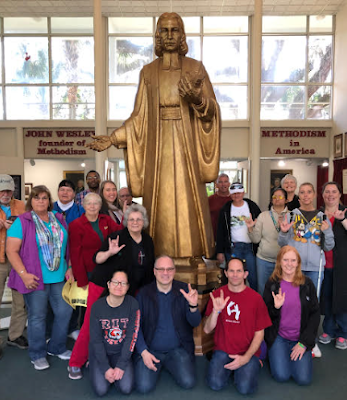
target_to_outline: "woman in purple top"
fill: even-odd
[[[315,288],[311,280],[301,272],[301,259],[297,250],[291,246],[283,246],[278,254],[274,271],[266,284],[263,296],[273,325],[265,330],[265,340],[269,349],[269,359],[271,372],[275,380],[281,382],[288,381],[291,377],[300,385],[309,385],[312,380],[312,358],[311,351],[315,344],[315,340],[320,320],[319,306]]]

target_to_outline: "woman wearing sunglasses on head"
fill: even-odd
[[[274,189],[272,193],[271,206],[270,210],[262,212],[255,221],[251,218],[245,221],[248,228],[248,235],[253,243],[259,243],[256,258],[257,270],[258,292],[262,295],[266,283],[273,271],[275,266],[277,254],[280,249],[278,242],[278,237],[280,229],[280,224],[288,211],[286,206],[287,194],[285,190],[279,187]]]

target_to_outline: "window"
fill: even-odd
[[[331,119],[332,80],[333,22],[332,16],[284,16],[282,17],[263,17],[262,62],[261,119]]]
[[[91,18],[4,18],[2,31],[4,50],[4,82],[0,81],[1,85],[0,91],[3,92],[4,106],[0,102],[0,111],[3,119],[10,120],[36,119],[40,120],[57,119],[82,120],[95,118],[93,22]]]
[[[248,119],[248,29],[248,17],[183,17],[187,41],[189,49],[187,56],[198,60],[202,60],[211,80],[218,101],[220,106],[223,120],[242,119]],[[108,18],[109,48],[109,110],[108,117],[112,120],[123,120],[129,117],[132,111],[141,69],[155,58],[153,45],[157,19],[153,18]]]

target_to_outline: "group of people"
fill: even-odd
[[[312,379],[312,357],[321,357],[322,355],[317,343],[328,344],[333,340],[337,349],[347,349],[347,301],[345,288],[347,269],[345,265],[347,246],[347,234],[346,207],[341,204],[342,188],[337,182],[326,182],[322,190],[324,205],[319,211],[315,206],[316,191],[313,185],[308,182],[301,184],[296,196],[297,181],[293,175],[287,175],[282,179],[280,187],[273,188],[269,209],[261,213],[258,206],[249,199],[244,198],[244,189],[242,184],[237,182],[230,185],[227,175],[221,173],[216,183],[218,192],[209,198],[211,215],[216,234],[216,256],[227,275],[228,268],[223,262],[235,256],[247,262],[249,286],[262,295],[268,310],[272,325],[265,328],[265,341],[267,345],[271,373],[276,380],[285,381],[292,377],[300,384],[309,384]],[[320,321],[320,314],[324,314],[323,333],[317,338],[317,333]],[[220,298],[220,303],[225,305]]]
[[[58,201],[53,203],[50,191],[43,185],[33,187],[25,207],[21,201],[13,199],[14,183],[10,175],[0,175],[0,241],[1,295],[8,275],[13,300],[11,322],[7,343],[29,351],[30,359],[37,371],[49,368],[47,354],[69,361],[68,370],[70,379],[82,379],[84,369],[88,368],[91,383],[96,395],[103,396],[113,383],[121,393],[130,393],[134,388],[142,394],[154,390],[162,368],[168,370],[179,386],[188,389],[196,384],[193,330],[203,320],[198,305],[198,293],[191,285],[174,280],[176,270],[173,260],[165,254],[155,259],[153,241],[145,231],[149,223],[145,208],[133,202],[129,190],[123,187],[122,200],[113,181],[101,181],[97,171],[89,171],[87,178],[88,189],[75,196],[75,186],[70,180],[63,180],[58,186]],[[262,212],[254,201],[244,198],[244,186],[237,182],[230,185],[228,177],[224,173],[217,180],[218,192],[209,198],[212,221],[216,235],[216,257],[224,271],[225,285],[212,292],[204,314],[203,326],[206,333],[214,332],[214,349],[207,373],[207,384],[213,390],[220,390],[226,386],[232,373],[237,390],[244,395],[255,392],[262,363],[259,357],[265,340],[272,376],[279,382],[293,378],[298,384],[307,385],[312,381],[312,354],[319,357],[317,341],[327,344],[334,340],[337,349],[347,349],[347,304],[344,287],[345,275],[344,265],[346,230],[345,207],[340,204],[341,188],[336,182],[327,182],[323,188],[324,209],[317,211],[314,206],[315,192],[312,183],[301,184],[296,198],[296,178],[286,175],[279,187],[273,189],[269,210]],[[88,291],[87,307],[74,310],[62,299],[62,289],[66,280],[76,280],[79,287]],[[325,315],[322,335],[317,338],[321,309]],[[66,348],[68,334],[76,340],[72,352]],[[23,333],[28,318],[27,340]]]

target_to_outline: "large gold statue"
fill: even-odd
[[[164,13],[157,22],[155,54],[159,57],[142,69],[134,109],[129,119],[109,136],[94,136],[95,141],[87,145],[93,150],[102,151],[113,145],[124,150],[128,182],[134,196],[143,198],[143,203],[149,214],[150,221],[149,230],[154,242],[156,254],[167,254],[185,266],[192,257],[199,258],[203,255],[212,257],[214,249],[214,241],[206,192],[205,183],[215,180],[218,174],[220,153],[220,111],[208,76],[201,62],[184,56],[188,51],[182,18],[176,13]]]

